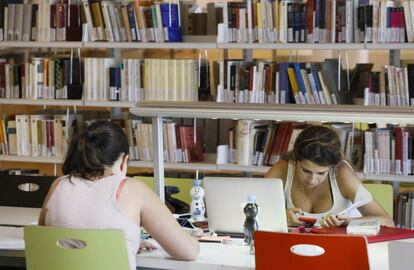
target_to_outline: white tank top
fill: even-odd
[[[329,214],[335,214],[340,212],[353,204],[349,199],[344,198],[341,193],[337,184],[335,173],[335,170],[330,170],[329,173],[328,178],[330,182],[330,186],[332,194],[333,202],[332,208],[327,211],[322,213],[308,213],[304,212],[306,216],[310,216],[319,219]],[[294,161],[289,161],[287,175],[285,183],[284,191],[286,200],[287,209],[294,207],[291,197],[291,192],[294,173],[296,162]],[[352,210],[345,214],[350,217],[360,217],[362,216],[356,208]]]
[[[96,181],[90,181],[80,178],[72,176],[70,182],[68,176],[64,176],[57,186],[50,198],[46,206],[47,210],[45,222],[47,226],[53,226],[71,228],[99,228],[122,229],[125,234],[129,256],[129,262],[131,269],[136,269],[136,254],[138,250],[140,242],[140,226],[122,214],[117,204],[116,195],[117,190],[121,182],[126,177],[119,175],[112,175]]]

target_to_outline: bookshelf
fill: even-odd
[[[266,166],[244,166],[233,164],[196,163],[168,163],[163,161],[162,152],[162,123],[164,117],[189,118],[243,119],[260,120],[291,121],[316,121],[374,122],[392,123],[413,124],[414,107],[399,107],[389,106],[385,108],[377,106],[343,105],[325,105],[269,104],[235,104],[208,102],[141,102],[137,104],[133,102],[38,99],[0,99],[0,104],[9,105],[44,106],[89,107],[118,108],[126,108],[136,115],[153,118],[154,142],[154,162],[132,161],[128,165],[134,168],[147,168],[154,167],[155,178],[160,180],[157,186],[157,192],[163,199],[163,169],[174,170],[196,170],[212,172],[230,171],[263,174],[270,168]],[[325,43],[319,44],[299,43],[295,44],[287,43],[260,44],[256,43],[216,43],[212,37],[190,37],[188,42],[181,43],[101,42],[0,42],[0,47],[29,49],[30,48],[72,48],[107,49],[116,51],[126,49],[165,49],[172,50],[176,49],[195,50],[206,49],[239,50],[243,50],[251,53],[252,50],[389,50],[398,54],[401,50],[414,50],[414,44],[404,43],[388,43],[382,44],[356,43]],[[21,157],[0,155],[0,161],[15,162],[32,162],[50,164],[59,164],[61,160],[56,158]],[[398,182],[414,182],[414,176],[390,175],[368,175],[360,174],[362,179],[382,180]]]
[[[307,105],[285,104],[281,105],[273,104],[231,104],[207,102],[141,102],[134,108],[130,109],[131,113],[142,116],[153,117],[153,130],[154,153],[163,153],[163,132],[157,132],[156,130],[162,130],[162,122],[164,117],[189,118],[235,119],[265,120],[286,121],[302,121],[351,122],[373,122],[409,124],[414,124],[414,107],[387,107],[386,110],[379,106],[343,105]],[[358,173],[361,179],[379,180],[395,182],[414,182],[414,176],[371,174]],[[154,155],[154,174],[159,181],[158,185],[156,185],[158,194],[163,198],[163,170],[169,166],[163,162],[163,156],[161,155]],[[242,166],[234,164],[217,164],[217,170],[232,170],[265,174],[270,167],[264,166]],[[184,162],[183,166],[188,166]],[[202,166],[198,167],[202,171]]]

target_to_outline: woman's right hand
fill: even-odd
[[[298,226],[303,225],[303,222],[298,220],[299,215],[303,215],[303,213],[302,209],[293,207],[286,210],[287,220],[288,226]]]

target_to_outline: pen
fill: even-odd
[[[355,202],[355,203],[338,213],[336,216],[342,215],[353,209],[357,208],[366,204],[370,202],[370,200],[362,200]]]

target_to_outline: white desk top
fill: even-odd
[[[3,225],[16,225],[21,226],[33,224],[35,225],[38,223],[38,219],[40,214],[40,208],[13,207],[1,206],[0,207],[0,226]]]
[[[223,244],[209,243],[200,243],[200,254],[197,260],[193,261],[177,261],[169,259],[167,254],[163,250],[148,251],[137,255],[137,266],[158,269],[181,269],[196,270],[213,269],[238,270],[255,269],[254,255],[249,255],[249,248],[246,246]],[[381,242],[379,243],[368,244],[368,252],[370,267],[371,270],[389,270],[388,242]],[[402,240],[400,240],[414,243],[414,238]]]
[[[249,247],[242,245],[242,239],[236,239],[230,244],[206,243],[200,243],[200,254],[197,260],[193,261],[178,261],[170,259],[167,253],[161,249],[151,251],[147,251],[137,255],[137,267],[144,267],[160,269],[185,269],[190,270],[194,269],[201,270],[230,269],[236,269],[240,270],[255,269],[255,260],[254,255],[249,255]],[[153,244],[156,241],[150,240]]]
[[[166,253],[161,249],[153,251],[147,251],[136,256],[137,266],[156,269],[165,269],[210,270],[218,269],[223,270],[240,270],[255,269],[254,255],[249,255],[249,247],[239,245],[242,240],[235,240],[233,244],[201,243],[200,256],[194,261],[178,261],[170,259]],[[24,249],[24,244],[22,228],[8,227],[0,227],[0,258],[9,256],[19,257],[23,257],[24,253],[15,252],[13,256],[11,253],[4,250],[20,250]],[[368,245],[368,251],[370,266],[371,270],[389,270],[388,242],[381,242]],[[402,241],[414,243],[414,238],[399,241]]]
[[[167,254],[161,249],[153,251],[148,251],[137,255],[137,266],[156,269],[181,269],[194,270],[192,269],[202,270],[207,269],[212,270],[217,269],[226,270],[238,270],[255,269],[254,255],[249,255],[249,247],[240,245],[242,239],[236,239],[231,244],[201,243],[200,255],[196,261],[178,261],[169,259]],[[17,225],[24,225],[36,223],[41,209],[32,208],[6,207],[0,207],[0,224]],[[24,249],[24,244],[22,228],[10,227],[0,227],[0,257],[12,256],[7,250],[20,250]],[[389,270],[388,242],[381,242],[368,245],[368,252],[370,264],[372,270]],[[16,252],[15,257],[24,257],[24,252]],[[414,243],[414,238],[403,240],[404,241]]]

